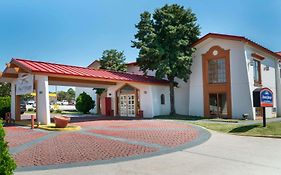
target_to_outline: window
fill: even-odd
[[[225,59],[217,59],[213,60],[210,60],[208,63],[208,79],[209,83],[226,83],[226,72]]]
[[[261,66],[260,61],[257,60],[253,60],[254,66],[253,64],[254,78],[254,83],[257,85],[261,85]]]
[[[165,103],[165,95],[163,94],[161,94],[161,104],[164,105]]]

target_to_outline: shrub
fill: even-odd
[[[58,109],[54,111],[56,112],[54,113],[61,114],[62,112],[62,110]]]
[[[28,108],[28,112],[33,112],[35,110],[32,108]]]
[[[76,101],[76,105],[75,106],[76,108],[79,112],[83,112],[84,114],[89,113],[89,111],[95,107],[95,102],[89,95],[84,92],[83,93],[79,95]]]
[[[0,119],[2,118],[4,119],[5,117],[5,113],[10,112],[11,106],[11,97],[7,96],[5,97],[0,97]]]
[[[52,107],[50,110],[50,113],[53,113],[54,111],[54,109]]]
[[[3,175],[12,175],[14,170],[16,169],[16,164],[12,157],[11,156],[8,150],[8,146],[4,139],[5,135],[4,129],[3,128],[2,121],[0,118],[0,174]]]

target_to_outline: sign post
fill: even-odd
[[[258,88],[253,91],[253,106],[256,107],[262,107],[263,115],[263,127],[266,127],[266,107],[273,107],[273,92],[268,88]]]

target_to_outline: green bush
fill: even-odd
[[[14,170],[16,169],[16,164],[12,157],[11,156],[8,150],[8,146],[4,139],[5,135],[4,129],[3,128],[2,121],[0,118],[0,174],[3,175],[12,175]]]
[[[5,113],[10,112],[11,106],[11,99],[8,95],[7,97],[0,97],[0,119],[3,118],[4,120],[5,116]]]
[[[33,112],[35,110],[32,108],[28,108],[28,112]]]
[[[80,94],[76,100],[76,106],[75,104],[76,109],[80,112],[83,112],[84,114],[89,113],[89,111],[95,107],[95,102],[89,95],[84,92],[81,94]]]
[[[55,113],[60,114],[62,113],[62,110],[58,109],[54,111]]]
[[[50,110],[50,113],[53,113],[54,111],[54,109],[52,107]]]

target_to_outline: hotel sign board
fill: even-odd
[[[256,107],[262,107],[263,113],[262,111],[263,121],[263,127],[266,127],[266,107],[273,107],[273,92],[268,88],[258,88],[253,91],[253,106]]]
[[[19,74],[19,76],[16,82],[16,95],[22,95],[29,94],[33,92],[34,78],[34,76],[30,74]]]
[[[273,92],[268,88],[259,88],[253,91],[253,103],[254,107],[273,107]]]

